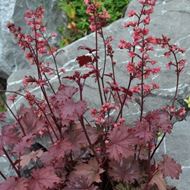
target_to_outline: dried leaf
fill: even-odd
[[[166,184],[162,173],[161,172],[157,172],[152,178],[150,182],[149,181],[149,185],[154,185],[155,184],[158,188],[158,190],[167,190]]]
[[[31,160],[32,161],[36,161],[43,153],[43,151],[41,150],[36,150],[38,151],[33,151],[28,154],[21,156],[20,161],[20,163],[19,163],[21,167],[23,167],[29,164]]]
[[[83,176],[87,179],[90,184],[94,182],[98,182],[97,183],[101,182],[100,175],[100,174],[104,172],[105,171],[101,168],[100,167],[98,163],[94,158],[93,160],[91,160],[87,163],[83,163],[79,165],[78,165],[75,167],[76,171],[74,171],[74,175],[79,176]]]
[[[93,185],[88,182],[87,178],[86,178],[83,176],[73,176],[69,179],[69,183],[68,181],[66,188],[65,186],[64,190],[97,190],[97,188]]]

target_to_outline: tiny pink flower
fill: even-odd
[[[131,17],[132,17],[137,14],[135,10],[131,10],[128,12],[128,16]]]

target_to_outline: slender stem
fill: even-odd
[[[9,155],[5,149],[4,147],[3,150],[3,151],[10,163],[13,168],[18,176],[19,177],[21,177],[20,174],[19,170],[18,170],[12,160]]]
[[[177,74],[176,79],[176,88],[175,93],[172,104],[173,107],[177,98],[179,85],[179,67],[177,58],[176,54],[172,51],[172,53],[174,57],[176,64],[176,76]]]
[[[114,62],[113,59],[113,55],[111,55],[110,57],[111,61],[112,69],[114,84],[116,81],[115,68]]]
[[[155,148],[150,157],[150,159],[152,159],[156,151],[157,150],[164,139],[166,135],[166,134],[165,132],[157,146]]]
[[[23,126],[22,125],[19,119],[18,117],[17,119],[17,117],[11,109],[7,103],[5,99],[4,101],[4,99],[0,94],[2,101],[3,99],[3,101],[7,108],[15,119],[18,123],[22,132],[25,137],[26,135],[26,133]]]
[[[57,122],[56,118],[54,114],[50,104],[45,90],[42,86],[41,89],[43,93],[45,99],[47,103],[49,109],[51,113],[53,121],[55,122],[55,126],[56,125],[58,130],[60,134],[61,139],[62,138],[62,134],[61,129]]]
[[[102,92],[99,79],[100,77],[99,69],[98,62],[98,30],[96,27],[95,36],[95,42],[96,56],[96,78],[98,85],[99,94],[101,103],[103,106],[103,101]],[[94,14],[95,20],[95,24],[97,28],[97,23],[96,18],[97,20],[97,16],[98,15]]]
[[[105,91],[104,92],[105,86],[104,82],[105,70],[107,61],[106,60],[107,51],[105,39],[104,34],[102,28],[100,29],[101,31],[101,36],[103,41],[104,49],[104,54],[103,69],[101,79],[101,81],[103,89],[103,93],[105,101],[106,103],[107,101],[107,99]]]
[[[99,163],[99,160],[95,150],[94,150],[93,146],[89,137],[84,123],[84,119],[83,116],[81,116],[80,121],[81,124],[87,140],[90,147],[90,148],[94,154],[95,157],[98,163]],[[82,86],[79,80],[78,83],[78,84],[80,92],[80,99],[82,102],[83,98],[83,93],[82,95],[83,90]]]
[[[45,112],[44,111],[36,101],[35,102],[35,103],[42,112],[48,123],[49,123],[50,127],[52,130],[56,138],[59,139],[54,129],[53,130],[53,125],[52,127],[51,123],[48,118]],[[53,144],[54,142],[50,132],[48,127],[47,127],[51,141],[52,141]]]
[[[48,41],[45,37],[41,31],[41,33],[45,41],[46,40],[47,41],[47,45],[48,47],[52,57],[53,57],[54,64],[56,69],[56,73],[58,78],[59,83],[61,86],[61,80],[58,69],[56,58],[52,51],[52,49]]]
[[[125,102],[127,98],[128,94],[126,93],[123,99],[123,101],[121,105],[121,107],[115,122],[117,122],[119,118],[122,114],[123,108],[125,104]],[[129,90],[129,89],[131,85],[131,83],[133,79],[132,75],[130,74],[129,82],[128,85],[127,89]]]
[[[174,57],[176,64],[176,72],[177,72],[176,76],[177,74],[176,79],[176,88],[174,97],[172,102],[172,106],[174,106],[178,93],[179,83],[179,71],[177,58],[175,53],[172,51],[172,53]],[[160,145],[163,141],[166,135],[166,134],[165,132],[157,146],[155,148],[152,154],[151,155],[151,159],[152,159],[156,151],[159,147]],[[172,115],[170,118],[171,121],[172,117]]]
[[[20,93],[15,91],[5,90],[0,90],[0,92],[2,92],[6,93],[6,92],[10,93],[14,93],[21,96],[25,96],[24,95]]]
[[[140,121],[142,121],[143,114],[144,104],[144,62],[142,59],[141,73],[141,96],[140,111]]]
[[[107,50],[105,40],[105,39],[102,28],[100,29],[101,31],[101,36],[103,41],[104,49],[104,61],[102,74],[102,78],[104,78],[106,65],[107,61],[106,63],[106,59],[107,55],[106,57],[107,52],[106,54]]]
[[[116,81],[115,68],[114,62],[113,59],[113,55],[110,55],[111,62],[112,68],[113,78],[113,82],[115,85]],[[121,97],[118,91],[116,91],[116,93],[118,97],[120,104],[121,106],[123,103],[121,99]],[[122,116],[122,111],[121,113],[121,118]]]
[[[3,171],[0,171],[0,175],[4,180],[8,179],[6,177],[2,172]]]
[[[179,86],[179,77],[180,73],[179,68],[177,57],[174,51],[171,51],[174,57],[176,65],[175,64],[176,68],[176,88],[174,97],[172,103],[172,105],[173,107],[177,98]],[[151,155],[151,159],[152,159],[156,151],[159,147],[160,145],[163,141],[166,135],[166,134],[165,132],[161,139],[159,143],[155,148],[152,154]],[[172,120],[173,116],[170,116],[170,121]],[[170,46],[168,43],[168,47],[170,48]]]
[[[53,87],[45,73],[43,74],[46,79],[46,80],[48,83],[48,84],[50,87],[54,95],[55,94],[56,94],[54,89],[53,88]]]
[[[100,162],[97,155],[96,151],[94,149],[90,139],[87,132],[84,122],[83,117],[81,117],[80,122],[82,126],[84,132],[87,140],[90,147],[90,148],[94,154],[95,157],[98,163],[100,163]]]

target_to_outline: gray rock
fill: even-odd
[[[13,64],[9,65],[7,64],[4,58],[5,54],[5,47],[4,47],[6,43],[6,39],[7,37],[10,38],[7,34],[8,30],[7,31],[6,25],[7,21],[11,18],[11,16],[13,13],[13,11],[15,3],[16,0],[11,0],[3,1],[5,0],[0,0],[0,34],[0,77],[4,79],[7,79],[11,72],[11,69]]]

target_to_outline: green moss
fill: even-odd
[[[6,110],[2,97],[3,98],[5,99],[5,94],[1,94],[0,92],[0,112],[5,112]]]
[[[61,48],[62,47],[69,44],[74,41],[90,33],[88,20],[88,16],[86,13],[86,7],[83,2],[83,0],[58,0],[58,8],[66,13],[66,14],[68,18],[68,22],[67,27],[60,26],[58,30],[58,32],[62,35],[62,39],[60,43]],[[131,0],[116,0],[118,1],[112,0],[104,0],[100,1],[102,5],[102,8],[105,8],[109,13],[111,17],[108,23],[108,24],[120,18],[124,15],[125,10],[127,6]]]

